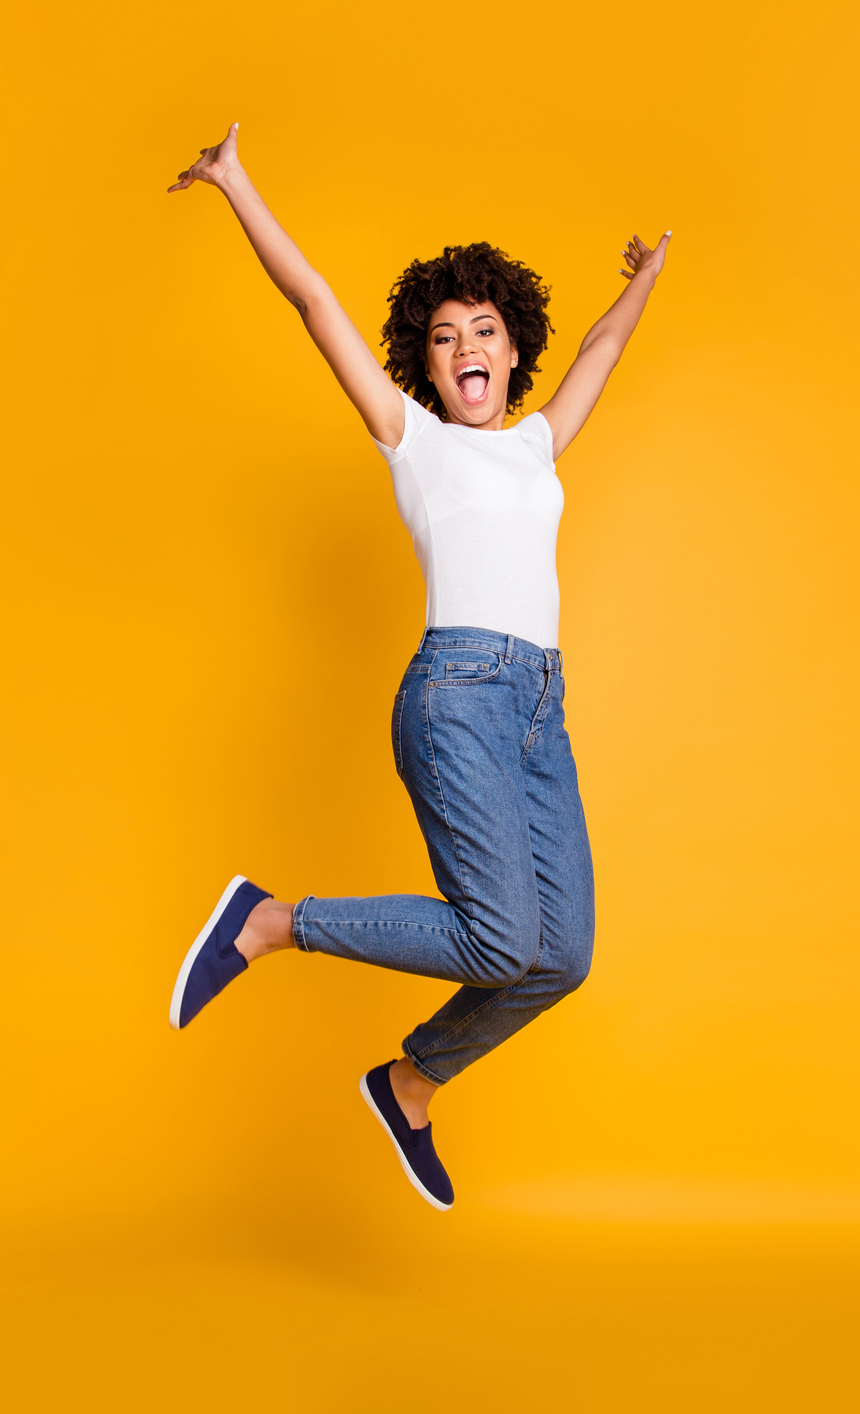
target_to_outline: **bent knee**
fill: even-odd
[[[557,960],[553,970],[557,973],[560,991],[565,995],[577,990],[588,977],[591,966],[593,950],[593,937],[590,933],[587,937],[578,938],[574,937],[568,939],[565,945],[556,956]]]
[[[574,991],[582,985],[588,976],[591,968],[592,952],[590,947],[587,951],[570,959],[563,972],[562,979],[566,994]]]
[[[484,971],[485,978],[480,985],[492,988],[496,988],[512,986],[520,982],[531,969],[535,960],[535,955],[526,956],[518,955],[498,955],[486,964]]]
[[[508,987],[519,982],[534,965],[540,951],[540,930],[525,927],[520,930],[503,935],[495,934],[476,938],[480,979],[475,978],[477,985],[492,988]]]

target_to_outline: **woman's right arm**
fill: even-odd
[[[320,274],[311,265],[263,201],[238,160],[237,143],[238,123],[234,123],[220,146],[201,150],[200,158],[168,191],[186,190],[196,179],[215,186],[225,194],[268,275],[289,301],[296,307],[313,341],[328,362],[342,388],[358,410],[372,436],[390,447],[396,447],[403,435],[405,417],[402,397]]]

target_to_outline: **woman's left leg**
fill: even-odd
[[[465,985],[428,1021],[419,1025],[403,1042],[403,1051],[418,1074],[437,1086],[445,1083],[579,987],[590,969],[594,934],[594,891],[591,855],[574,760],[564,723],[563,680],[557,678],[542,734],[527,750],[522,763],[532,849],[540,906],[540,943],[537,957],[525,975],[510,985],[491,990]]]

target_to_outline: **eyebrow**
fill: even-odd
[[[496,319],[497,317],[490,314],[483,314],[470,319],[469,323],[481,322],[487,319]],[[429,329],[430,334],[440,327],[455,327],[452,321],[441,321]]]

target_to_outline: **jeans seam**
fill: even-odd
[[[367,927],[399,929],[411,929],[420,930],[443,934],[458,940],[466,940],[471,943],[472,939],[471,933],[466,933],[436,925],[403,921],[390,921],[375,919],[354,920],[344,919],[335,916],[331,918],[321,917],[312,920],[320,925],[336,925],[338,929],[345,929],[350,927],[363,928]],[[301,925],[302,937],[304,938],[303,922]]]
[[[305,939],[304,926],[304,914],[307,904],[315,896],[309,895],[297,903],[294,908],[292,929],[294,942],[297,948],[307,953],[311,951]]]
[[[433,687],[443,688],[447,690],[454,688],[469,687],[493,681],[501,675],[503,664],[503,657],[499,655],[499,663],[495,670],[482,676],[463,680],[433,679],[431,671],[428,684]],[[447,649],[453,645],[446,645]],[[441,652],[446,650],[438,650]]]
[[[519,764],[523,766],[533,747],[539,742],[549,709],[553,673],[547,673],[544,688],[530,726]]]
[[[448,1082],[443,1078],[438,1076],[422,1063],[417,1053],[415,1053],[409,1045],[408,1038],[402,1043],[402,1050],[404,1055],[411,1063],[416,1070],[433,1084],[440,1086]]]
[[[417,1054],[419,1058],[429,1055],[456,1035],[465,1027],[489,1008],[509,995],[524,983],[527,978],[538,970],[543,948],[543,931],[541,926],[537,953],[534,961],[522,976],[505,988],[501,989],[462,1019],[446,1033]]]
[[[396,694],[392,717],[392,743],[397,774],[402,781],[404,769],[402,742],[402,724],[404,707],[408,689],[402,689]]]
[[[439,688],[445,690],[451,690],[455,688],[466,688],[484,684],[494,681],[499,677],[501,670],[501,664],[500,668],[494,673],[484,677],[458,681],[434,680],[429,683],[430,687]]]
[[[497,646],[490,647],[485,640],[479,641],[469,639],[448,642],[439,648],[431,649],[434,655],[449,648],[473,648],[497,654],[504,659],[504,651]],[[513,662],[519,662],[536,670],[541,673],[546,672],[546,664],[545,660],[538,661],[515,654],[511,657]]]
[[[447,807],[432,740],[429,699],[430,682],[429,678],[425,690],[425,718],[427,738],[432,762],[433,773],[435,777],[446,825],[452,844],[462,891],[464,899],[468,901],[471,910],[473,908],[473,902],[465,885],[463,874],[463,865],[457,845],[457,839],[449,818]],[[470,925],[472,920],[470,916]]]

